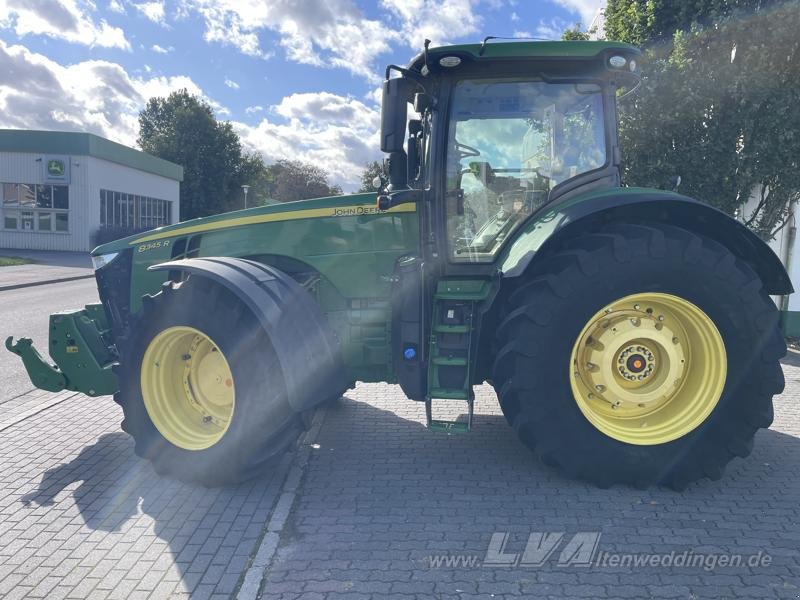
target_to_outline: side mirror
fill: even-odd
[[[384,80],[383,89],[381,123],[381,150],[386,153],[402,152],[404,148],[407,115],[408,93],[408,81],[401,77]]]
[[[407,156],[404,148],[409,95],[416,83],[403,77],[385,79],[383,86],[383,95],[381,121],[381,150],[389,155],[387,161],[390,187],[391,191],[408,188]]]

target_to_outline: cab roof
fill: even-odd
[[[478,60],[505,59],[551,59],[555,58],[574,59],[590,59],[609,52],[619,51],[628,55],[640,55],[641,51],[636,46],[622,42],[608,41],[533,41],[503,42],[493,41],[489,38],[483,43],[453,45],[428,48],[429,59],[451,54]],[[424,63],[424,53],[420,53],[411,62],[408,68],[419,70]]]

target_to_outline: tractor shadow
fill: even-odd
[[[155,473],[149,463],[134,455],[132,438],[119,431],[102,435],[94,444],[86,446],[71,460],[45,471],[36,489],[20,499],[29,509],[38,506],[70,511],[76,507],[83,525],[78,531],[107,548],[137,546],[142,553],[120,558],[116,569],[132,569],[135,560],[154,560],[178,571],[185,590],[231,594],[245,570],[259,540],[279,490],[267,477],[233,486],[212,489],[163,478]]]

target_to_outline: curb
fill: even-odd
[[[46,400],[32,408],[22,412],[9,420],[5,421],[0,420],[0,432],[4,431],[22,422],[31,417],[41,413],[76,396],[80,393],[65,389],[53,398]]]
[[[15,284],[6,286],[0,286],[0,291],[5,291],[18,289],[37,286],[53,284],[73,281],[91,278],[94,278],[94,273],[91,274],[74,276],[42,281],[37,281],[19,284]]]
[[[290,514],[297,495],[304,469],[310,457],[311,447],[321,428],[327,411],[327,407],[323,406],[316,411],[311,426],[301,439],[299,450],[293,455],[293,459],[280,467],[279,476],[281,483],[280,495],[274,506],[255,555],[246,571],[235,600],[256,600],[262,587],[267,568],[271,562],[278,548],[281,532]]]

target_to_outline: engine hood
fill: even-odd
[[[414,209],[413,205],[401,205],[386,211],[379,210],[376,206],[376,192],[368,193],[345,195],[278,203],[194,219],[144,232],[101,245],[94,249],[91,254],[95,256],[117,252],[136,245],[189,234],[226,229],[261,223],[303,219],[375,214],[383,212],[405,212]]]

